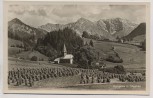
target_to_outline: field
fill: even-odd
[[[17,53],[17,57],[21,57],[25,59],[29,60],[34,56],[38,57],[38,60],[42,60],[43,58],[43,61],[48,61],[48,57],[47,57],[39,52],[37,51],[24,51],[26,52],[22,52],[18,54]]]
[[[128,81],[122,82],[118,80],[120,79],[116,78],[113,78],[109,80],[112,82],[108,83],[94,83],[80,84],[81,78],[81,73],[77,73],[79,74],[74,74],[72,77],[71,75],[66,77],[57,77],[49,78],[37,81],[35,81],[32,87],[22,85],[16,86],[13,85],[9,85],[9,89],[43,89],[41,88],[50,89],[58,88],[61,89],[70,89],[79,90],[86,89],[90,90],[92,89],[111,90],[144,90],[145,88],[145,81],[135,82],[126,82]],[[113,63],[105,61],[104,62],[106,63],[107,67],[112,67],[119,64],[119,65],[123,65],[129,72],[132,70],[139,70],[141,73],[141,70],[145,71],[145,52],[136,46],[125,44],[118,43],[112,42],[94,41],[94,46],[97,50],[101,51],[101,55],[105,56],[104,55],[113,51],[117,52],[122,59],[123,59],[123,63]],[[53,64],[46,61],[38,61],[20,60],[18,59],[13,57],[9,57],[9,64],[8,69],[10,70],[18,68],[18,69],[23,68],[34,69],[36,68],[40,69],[45,68],[72,68],[76,66],[76,65],[71,66],[70,64]],[[28,53],[23,52],[17,55],[24,56]],[[112,50],[112,47],[114,47],[114,50]],[[80,70],[82,69],[78,69],[76,70]],[[28,54],[30,54],[29,51]]]
[[[14,56],[14,55],[19,53],[19,52],[23,50],[23,49],[18,47],[19,45],[23,45],[24,44],[20,41],[12,39],[9,38],[8,41],[8,55],[10,56]]]
[[[146,65],[145,64],[146,60],[145,62],[145,57],[146,53],[143,51],[140,50],[142,49],[138,47],[133,45],[125,44],[117,43],[113,42],[109,42],[95,41],[94,44],[96,49],[100,50],[101,51],[105,54],[106,54],[111,51],[112,51],[111,48],[114,47],[114,51],[118,53],[121,58],[123,59],[123,63],[116,63],[106,62],[108,66],[113,66],[118,64],[123,65],[124,65],[125,68],[145,68]]]
[[[47,57],[39,52],[34,50],[33,51],[29,50],[28,51],[24,51],[24,47],[23,49],[24,46],[22,42],[18,40],[16,40],[9,38],[8,41],[8,56],[11,57],[20,58],[24,59],[29,60],[34,56],[37,56],[38,61],[39,60],[48,61],[48,57]]]
[[[144,90],[145,88],[145,82],[122,82],[117,78],[111,79],[111,82],[109,83],[96,83],[80,84],[81,79],[80,74],[77,74],[73,76],[61,77],[56,77],[42,80],[34,82],[34,85],[32,87],[21,85],[17,86],[11,85],[9,85],[9,89],[42,89],[42,88],[47,89],[55,89],[53,88],[61,89],[65,89],[82,90],[84,89],[89,90],[97,89],[106,90]],[[62,65],[52,64],[45,62],[41,61],[36,63],[36,62],[29,61],[25,61],[17,60],[10,58],[9,63],[9,70],[15,69],[18,68],[18,69],[22,68],[26,68],[31,69],[36,68],[40,69],[38,68],[69,68]]]
[[[58,78],[48,79],[41,81],[35,83],[33,87],[17,86],[10,86],[10,89],[28,89],[26,88],[31,89],[56,89],[54,88],[59,89],[64,89],[69,90],[67,89],[76,90],[145,90],[146,86],[145,87],[145,82],[129,82],[127,83],[123,82],[125,83],[120,82],[116,83],[100,83],[84,84],[80,84],[80,77],[78,76],[71,76],[64,78],[62,77]]]
[[[23,43],[21,41],[17,40],[16,40],[9,38],[8,41],[8,46],[11,46],[9,47],[19,45],[23,45]]]

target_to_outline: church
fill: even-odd
[[[73,55],[71,54],[67,54],[67,50],[65,44],[64,45],[63,49],[62,53],[63,51],[63,56],[55,59],[54,62],[56,64],[62,63],[66,63],[73,64]]]

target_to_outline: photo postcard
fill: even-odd
[[[20,1],[4,1],[4,67],[4,80],[4,93],[22,93],[45,94],[126,94],[149,95],[149,83],[150,77],[149,73],[150,63],[149,37],[150,33],[150,3],[144,2],[72,2],[34,1],[30,2]]]

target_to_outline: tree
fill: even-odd
[[[99,40],[102,38],[97,34],[93,34],[95,35],[90,35],[90,39]]]
[[[118,42],[121,42],[121,37],[120,39],[118,35],[116,38]]]
[[[98,59],[98,52],[92,47],[88,46],[84,46],[82,47],[75,52],[74,55],[74,60],[77,64],[78,62],[78,67],[83,68],[92,68],[93,66],[92,67],[92,62],[99,60]]]
[[[126,73],[125,72],[125,69],[123,65],[118,65],[113,67],[115,68],[113,69],[116,69],[117,73],[122,74]]]
[[[86,38],[90,38],[90,35],[87,33],[89,32],[83,31],[82,37]]]
[[[91,39],[89,45],[90,43],[90,46],[94,47],[93,42]]]
[[[88,42],[86,42],[85,45],[88,45]]]
[[[144,40],[141,44],[142,50],[145,51],[146,51],[146,40]]]
[[[49,57],[50,61],[53,61],[57,56],[57,52],[58,51],[52,49],[48,50],[48,51],[46,55]]]
[[[12,32],[8,31],[8,37],[14,39],[14,34]]]
[[[109,54],[108,57],[107,56],[105,60],[110,62],[117,63],[122,63],[123,62],[122,58],[119,57],[118,53],[115,52],[114,54]]]
[[[79,60],[79,64],[78,67],[81,68],[85,68],[85,69],[89,68],[88,61],[86,57],[83,58]]]
[[[38,57],[37,59],[37,56],[32,56],[31,59],[31,61],[37,61]]]
[[[120,74],[125,74],[126,72],[126,71],[123,65],[115,65],[117,66],[106,68],[105,67],[105,72],[113,73]]]
[[[83,45],[83,39],[79,36],[78,36],[74,30],[67,28],[62,29],[64,30],[53,31],[46,34],[43,38],[39,38],[37,42],[36,49],[37,50],[43,54],[47,56],[53,58],[50,56],[58,55],[58,56],[62,55],[63,45],[65,44],[67,47],[66,46],[68,53],[72,53],[73,55],[74,50],[79,47],[82,47]],[[51,50],[52,52],[51,54],[51,52],[49,53],[47,52]],[[57,52],[54,53],[54,51],[55,51]]]

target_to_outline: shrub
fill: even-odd
[[[91,39],[89,45],[90,43],[90,46],[94,47],[93,42]]]
[[[119,54],[114,54],[116,55],[110,55],[106,58],[106,62],[107,61],[115,63],[122,63],[124,61],[117,55]]]
[[[118,65],[116,66],[112,67],[114,68],[105,68],[105,72],[113,73],[120,74],[125,74],[126,72],[123,65]]]
[[[76,51],[73,55],[74,55],[74,61],[78,63],[78,67],[83,68],[92,68],[91,64],[92,66],[92,62],[99,60],[98,59],[98,52],[92,47],[88,46],[84,46],[79,49],[77,50]]]
[[[141,44],[142,51],[146,51],[146,41],[143,41]]]
[[[83,32],[82,37],[87,38],[91,37],[90,36],[88,32],[84,31]]]
[[[44,59],[43,58],[39,58],[39,61],[44,61]]]
[[[31,61],[37,61],[38,57],[37,59],[37,56],[32,56],[31,59]]]
[[[11,47],[16,47],[13,45],[11,45]]]

